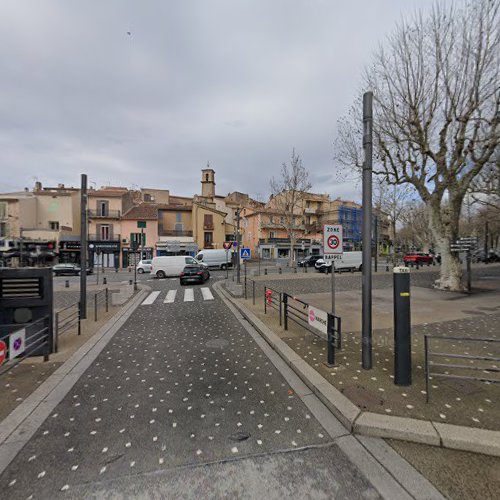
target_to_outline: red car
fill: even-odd
[[[406,265],[414,266],[418,264],[421,265],[431,265],[433,262],[433,256],[429,254],[422,252],[413,252],[405,255],[403,259]]]

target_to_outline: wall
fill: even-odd
[[[223,249],[223,243],[225,240],[225,230],[224,215],[218,212],[214,212],[196,204],[193,204],[193,237],[195,241],[200,249],[204,249],[204,232],[212,232],[213,248],[219,249]],[[204,214],[211,214],[213,217],[213,230],[204,230]]]
[[[146,236],[145,246],[154,248],[158,240],[158,220],[146,220],[146,227],[143,231]],[[130,246],[130,236],[131,233],[140,233],[141,229],[137,228],[137,220],[121,220],[121,238],[124,239],[126,238],[129,242],[129,243],[121,246]]]

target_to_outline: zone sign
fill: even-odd
[[[324,225],[323,230],[323,252],[325,255],[332,254],[343,254],[343,240],[342,225]]]

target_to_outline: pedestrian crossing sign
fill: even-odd
[[[249,248],[240,248],[240,258],[243,259],[250,259],[251,255],[251,252]]]

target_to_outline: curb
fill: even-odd
[[[342,423],[351,433],[368,436],[401,440],[424,444],[500,457],[500,431],[487,430],[417,419],[377,414],[370,412],[363,412],[307,363],[257,317],[243,305],[239,303],[222,287],[222,282],[217,282],[217,288],[238,310],[266,341],[282,358],[322,402]]]
[[[62,400],[93,362],[120,328],[140,304],[150,288],[146,286],[141,286],[141,291],[119,312],[104,325],[29,396],[0,423],[0,475],[42,424],[56,406]]]

